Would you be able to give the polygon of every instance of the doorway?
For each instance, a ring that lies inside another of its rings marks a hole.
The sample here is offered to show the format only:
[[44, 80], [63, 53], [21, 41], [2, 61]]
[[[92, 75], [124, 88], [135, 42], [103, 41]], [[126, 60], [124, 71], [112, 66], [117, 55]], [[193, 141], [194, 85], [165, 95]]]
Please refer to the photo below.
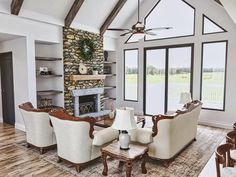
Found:
[[0, 61], [1, 87], [2, 105], [2, 110], [3, 122], [14, 126], [15, 125], [15, 121], [14, 94], [13, 74], [13, 69], [12, 52], [7, 52], [9, 53], [4, 53], [0, 54]]

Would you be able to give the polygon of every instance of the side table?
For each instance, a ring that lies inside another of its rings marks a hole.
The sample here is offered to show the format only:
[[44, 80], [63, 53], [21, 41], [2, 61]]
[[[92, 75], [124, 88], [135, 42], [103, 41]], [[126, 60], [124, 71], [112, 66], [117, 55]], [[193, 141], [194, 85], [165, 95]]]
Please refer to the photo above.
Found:
[[138, 160], [136, 159], [141, 159], [141, 165], [142, 173], [145, 174], [147, 173], [146, 166], [145, 168], [146, 161], [148, 157], [148, 147], [143, 145], [137, 144], [130, 144], [130, 149], [128, 150], [122, 150], [121, 151], [119, 142], [115, 142], [101, 149], [102, 155], [103, 164], [104, 166], [103, 175], [106, 176], [108, 175], [108, 171], [107, 158], [109, 156], [114, 159], [120, 160], [119, 161], [120, 164], [125, 163], [126, 169], [126, 177], [130, 177], [131, 175], [132, 169], [132, 165], [133, 161]]

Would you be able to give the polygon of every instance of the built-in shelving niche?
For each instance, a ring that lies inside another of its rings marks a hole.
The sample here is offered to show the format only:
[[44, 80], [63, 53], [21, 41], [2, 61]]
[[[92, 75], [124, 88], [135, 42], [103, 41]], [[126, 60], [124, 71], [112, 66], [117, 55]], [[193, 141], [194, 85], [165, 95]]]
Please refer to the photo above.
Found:
[[[45, 44], [41, 42], [39, 43], [36, 42], [35, 47], [35, 53], [36, 59], [35, 57], [36, 65], [36, 76], [37, 98], [37, 107], [40, 108], [45, 107], [46, 104], [51, 102], [50, 106], [46, 106], [51, 108], [64, 107], [64, 97], [63, 92], [64, 88], [63, 87], [64, 83], [63, 78], [63, 63], [62, 56], [63, 58], [62, 49], [62, 44], [51, 44], [45, 43]], [[47, 67], [51, 73], [49, 74], [40, 74], [39, 69], [39, 67]], [[48, 99], [49, 101], [45, 100]]]

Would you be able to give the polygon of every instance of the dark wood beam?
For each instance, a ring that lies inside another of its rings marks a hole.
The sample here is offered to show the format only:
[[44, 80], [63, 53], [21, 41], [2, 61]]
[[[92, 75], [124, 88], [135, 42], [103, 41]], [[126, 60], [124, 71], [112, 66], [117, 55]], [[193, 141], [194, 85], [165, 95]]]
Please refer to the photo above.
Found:
[[216, 2], [222, 6], [224, 5], [219, 1], [221, 0], [215, 0]]
[[73, 21], [76, 15], [80, 9], [85, 0], [75, 0], [70, 10], [65, 19], [65, 26], [69, 27]]
[[12, 0], [11, 5], [11, 14], [16, 15], [18, 15], [20, 11], [24, 0]]
[[128, 0], [119, 0], [118, 2], [107, 18], [103, 24], [100, 29], [100, 34], [103, 35], [110, 25], [120, 11], [124, 5], [127, 1]]

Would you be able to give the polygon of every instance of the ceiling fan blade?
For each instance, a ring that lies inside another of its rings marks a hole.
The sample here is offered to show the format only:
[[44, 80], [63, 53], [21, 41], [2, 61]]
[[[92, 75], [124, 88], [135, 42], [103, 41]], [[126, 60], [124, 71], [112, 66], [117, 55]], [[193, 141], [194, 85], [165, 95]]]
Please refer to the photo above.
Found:
[[145, 34], [148, 35], [156, 36], [158, 34], [152, 33], [154, 32], [145, 31]]
[[115, 31], [130, 31], [130, 29], [126, 29], [118, 28], [109, 28], [106, 30]]
[[133, 32], [130, 31], [125, 33], [124, 33], [119, 36], [124, 36]]
[[158, 28], [153, 28], [145, 30], [147, 31], [151, 31], [160, 30], [164, 30], [173, 29], [173, 27], [160, 27]]

